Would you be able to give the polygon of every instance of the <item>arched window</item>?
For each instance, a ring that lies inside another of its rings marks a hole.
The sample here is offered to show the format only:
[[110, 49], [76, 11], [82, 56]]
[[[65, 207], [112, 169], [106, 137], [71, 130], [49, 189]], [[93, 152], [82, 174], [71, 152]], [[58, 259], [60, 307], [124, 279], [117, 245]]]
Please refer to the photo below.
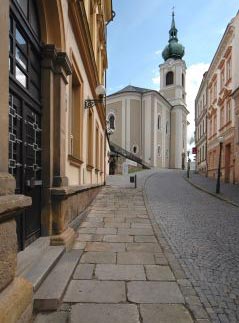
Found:
[[161, 154], [161, 147], [162, 146], [158, 145], [158, 155], [160, 158]]
[[168, 132], [168, 120], [166, 123], [166, 135]]
[[169, 71], [166, 75], [166, 87], [168, 85], [172, 85], [174, 82], [174, 73], [171, 71]]
[[132, 152], [135, 154], [139, 153], [138, 152], [138, 146], [137, 145], [133, 145], [132, 148]]
[[108, 118], [109, 122], [109, 128], [114, 130], [115, 128], [115, 116], [112, 114], [110, 114]]
[[161, 130], [161, 117], [159, 113], [157, 121], [157, 129], [160, 130]]
[[182, 83], [183, 89], [185, 86], [185, 77], [183, 73], [182, 75]]

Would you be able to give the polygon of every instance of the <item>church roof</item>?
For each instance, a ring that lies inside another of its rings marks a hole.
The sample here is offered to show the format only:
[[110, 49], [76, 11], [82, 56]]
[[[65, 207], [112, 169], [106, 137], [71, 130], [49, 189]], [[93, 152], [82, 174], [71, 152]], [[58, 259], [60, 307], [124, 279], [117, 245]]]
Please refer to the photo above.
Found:
[[142, 87], [137, 87], [130, 85], [129, 85], [125, 87], [119, 91], [116, 92], [110, 95], [109, 96], [122, 93], [127, 92], [138, 92], [143, 93], [152, 91], [151, 89], [141, 88]]
[[155, 93], [161, 97], [167, 104], [171, 106], [170, 102], [158, 91], [151, 89], [143, 88], [130, 85], [127, 86], [120, 90], [107, 96], [108, 97], [115, 96], [113, 95], [121, 94], [125, 93], [130, 92], [142, 93], [143, 94], [152, 92]]

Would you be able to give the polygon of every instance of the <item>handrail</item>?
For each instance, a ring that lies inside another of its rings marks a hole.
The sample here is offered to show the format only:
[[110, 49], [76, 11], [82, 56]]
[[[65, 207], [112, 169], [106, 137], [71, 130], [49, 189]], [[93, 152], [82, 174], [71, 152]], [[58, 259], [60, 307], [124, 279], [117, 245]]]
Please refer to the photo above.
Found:
[[110, 149], [111, 151], [120, 155], [126, 158], [136, 162], [141, 165], [145, 168], [149, 169], [151, 168], [150, 164], [146, 162], [140, 158], [136, 156], [132, 153], [128, 151], [114, 143], [110, 142]]

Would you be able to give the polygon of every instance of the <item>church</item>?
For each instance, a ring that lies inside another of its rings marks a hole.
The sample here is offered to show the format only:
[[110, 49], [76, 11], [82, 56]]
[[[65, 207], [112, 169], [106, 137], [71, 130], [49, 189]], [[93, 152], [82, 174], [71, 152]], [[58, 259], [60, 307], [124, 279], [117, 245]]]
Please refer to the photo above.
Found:
[[167, 168], [184, 169], [187, 149], [187, 116], [189, 112], [186, 107], [186, 94], [185, 89], [186, 69], [186, 65], [183, 59], [184, 53], [184, 47], [179, 43], [177, 35], [178, 31], [175, 24], [174, 12], [173, 12], [168, 44], [162, 52], [164, 63], [159, 65], [160, 73], [160, 90], [158, 91], [134, 86], [130, 85], [117, 92], [112, 94], [107, 97], [106, 115], [110, 137], [110, 142], [120, 147], [141, 159], [152, 167]]

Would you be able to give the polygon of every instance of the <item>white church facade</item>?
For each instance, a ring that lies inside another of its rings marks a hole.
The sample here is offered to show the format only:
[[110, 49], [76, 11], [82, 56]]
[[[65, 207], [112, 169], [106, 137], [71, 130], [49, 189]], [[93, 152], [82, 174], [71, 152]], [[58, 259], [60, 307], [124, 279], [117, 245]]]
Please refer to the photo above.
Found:
[[164, 63], [160, 65], [160, 90], [158, 91], [133, 86], [129, 85], [119, 91], [108, 96], [106, 110], [108, 125], [111, 131], [110, 140], [113, 143], [134, 154], [153, 167], [168, 168], [176, 168], [180, 169], [185, 167], [185, 159], [187, 148], [187, 116], [185, 84], [186, 74], [186, 64], [182, 58], [184, 55], [184, 48], [178, 41], [177, 34], [177, 30], [175, 26], [174, 14], [173, 12], [171, 28], [169, 32], [169, 42], [162, 54], [164, 59]]

